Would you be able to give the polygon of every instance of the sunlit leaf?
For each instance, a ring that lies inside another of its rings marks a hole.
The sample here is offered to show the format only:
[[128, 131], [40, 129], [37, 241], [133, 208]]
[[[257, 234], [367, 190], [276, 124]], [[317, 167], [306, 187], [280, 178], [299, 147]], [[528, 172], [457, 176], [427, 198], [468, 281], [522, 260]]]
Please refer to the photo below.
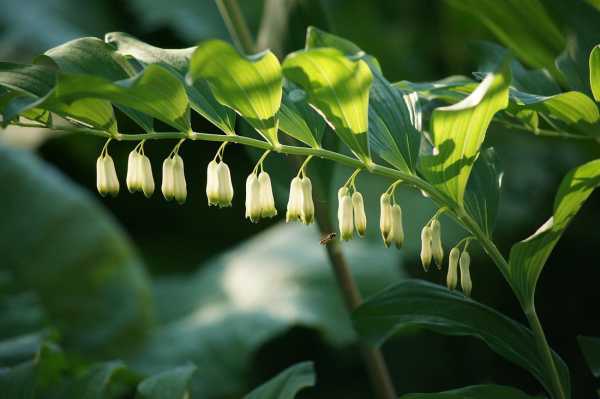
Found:
[[137, 75], [128, 79], [114, 82], [100, 77], [88, 75], [60, 75], [56, 91], [57, 95], [63, 100], [70, 101], [88, 97], [99, 98], [137, 110], [164, 122], [183, 132], [190, 131], [189, 102], [183, 84], [173, 74], [160, 65], [155, 64], [149, 66]]
[[553, 249], [569, 224], [591, 193], [600, 183], [600, 160], [594, 160], [578, 167], [571, 171], [562, 181], [554, 200], [553, 215], [530, 237], [514, 245], [511, 250], [509, 260], [510, 265], [509, 274], [512, 284], [524, 304], [529, 305], [533, 304], [536, 285], [542, 270]]
[[292, 366], [283, 371], [265, 383], [255, 389], [246, 396], [245, 399], [294, 399], [298, 392], [308, 387], [314, 386], [316, 378], [313, 363], [311, 362], [303, 362]]
[[368, 115], [369, 93], [372, 80], [372, 75], [367, 64], [363, 60], [353, 61], [349, 60], [338, 50], [331, 48], [319, 48], [299, 51], [288, 55], [283, 65], [284, 76], [301, 87], [307, 92], [310, 104], [321, 112], [343, 142], [363, 161], [370, 161], [368, 142]]
[[[164, 49], [145, 43], [125, 33], [113, 32], [105, 35], [105, 42], [115, 45], [118, 53], [131, 56], [146, 65], [157, 63], [167, 68], [177, 76], [181, 82], [185, 84], [185, 78], [191, 57], [196, 47], [180, 49]], [[203, 116], [227, 134], [233, 134], [235, 130], [235, 112], [216, 101], [206, 81], [198, 80], [192, 85], [184, 84], [189, 99], [191, 108]]]
[[431, 117], [431, 128], [433, 136], [434, 154], [426, 156], [421, 156], [421, 168], [426, 178], [459, 204], [463, 204], [464, 193], [471, 170], [479, 152], [480, 147], [484, 140], [486, 131], [492, 119], [497, 112], [507, 107], [509, 88], [511, 77], [508, 60], [505, 60], [496, 73], [488, 74], [485, 78], [470, 95], [461, 101], [452, 105], [435, 109]]
[[465, 208], [470, 215], [474, 217], [486, 235], [491, 237], [497, 216], [503, 172], [499, 165], [499, 161], [493, 148], [491, 147], [481, 151], [472, 171], [465, 193]]
[[37, 108], [53, 112], [68, 119], [77, 121], [90, 126], [113, 132], [117, 130], [112, 105], [107, 101], [87, 98], [68, 104], [57, 98], [55, 89], [56, 77], [56, 70], [43, 66], [6, 63], [0, 63], [0, 85], [15, 91], [20, 94], [9, 99], [3, 108], [3, 118], [6, 123], [21, 114], [25, 114]]
[[534, 397], [526, 394], [515, 388], [507, 386], [495, 385], [477, 385], [436, 393], [414, 393], [401, 396], [400, 399], [509, 399], [534, 399]]
[[347, 56], [359, 56], [364, 55], [364, 51], [354, 43], [344, 38], [327, 32], [312, 26], [307, 27], [306, 40], [306, 49], [317, 48], [334, 48], [342, 52]]
[[[418, 327], [433, 331], [441, 334], [457, 336], [471, 336], [481, 339], [493, 350], [510, 361], [526, 369], [549, 391], [552, 385], [552, 376], [547, 374], [543, 360], [536, 348], [535, 338], [530, 330], [498, 312], [459, 293], [450, 291], [444, 287], [419, 280], [406, 280], [387, 289], [366, 300], [353, 314], [354, 325], [361, 337], [379, 346], [389, 337], [406, 329]], [[569, 376], [567, 367], [557, 354], [553, 354], [564, 387], [569, 391]]]
[[0, 229], [0, 250], [3, 255], [0, 271], [14, 276], [14, 284], [40, 300], [38, 304], [51, 325], [57, 329], [68, 348], [96, 353], [107, 353], [118, 351], [121, 355], [136, 348], [152, 323], [149, 282], [140, 260], [124, 234], [107, 214], [86, 194], [75, 187], [50, 166], [34, 158], [31, 154], [14, 151], [0, 146], [0, 175], [3, 181], [12, 182], [0, 188], [0, 206], [4, 213]]
[[[124, 57], [100, 39], [92, 37], [86, 37], [70, 41], [47, 51], [44, 55], [36, 59], [37, 63], [56, 66], [63, 72], [69, 74], [81, 74], [92, 75], [112, 81], [124, 80], [134, 75], [135, 71], [131, 68]], [[153, 122], [151, 117], [135, 110], [118, 104], [119, 108], [146, 131], [153, 131]]]
[[267, 51], [247, 57], [240, 54], [228, 43], [218, 40], [210, 40], [200, 44], [192, 55], [188, 75], [188, 81], [194, 82], [198, 79], [204, 79], [208, 82], [217, 101], [231, 108], [244, 118], [262, 135], [273, 144], [277, 144], [278, 119], [277, 114], [280, 107], [282, 95], [282, 82], [281, 67], [278, 60], [273, 53]]
[[600, 44], [592, 50], [589, 60], [590, 78], [590, 84], [593, 95], [596, 101], [600, 102]]
[[151, 376], [142, 381], [137, 388], [137, 399], [183, 399], [188, 398], [190, 381], [197, 368], [191, 363], [186, 365], [177, 367]]

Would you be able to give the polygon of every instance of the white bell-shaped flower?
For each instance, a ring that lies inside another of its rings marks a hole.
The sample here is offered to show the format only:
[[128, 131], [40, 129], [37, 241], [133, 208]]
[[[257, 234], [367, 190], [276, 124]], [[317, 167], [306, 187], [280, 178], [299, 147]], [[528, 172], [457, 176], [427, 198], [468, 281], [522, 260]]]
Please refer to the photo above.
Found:
[[219, 162], [217, 166], [218, 196], [217, 204], [221, 207], [229, 207], [232, 205], [232, 201], [234, 194], [234, 192], [230, 172], [228, 165], [224, 162]]
[[164, 197], [167, 201], [171, 201], [174, 197], [174, 176], [173, 169], [174, 161], [170, 156], [163, 161], [162, 172], [162, 182], [161, 189]]
[[432, 236], [431, 232], [431, 228], [427, 225], [422, 228], [421, 234], [421, 251], [420, 256], [423, 267], [425, 271], [428, 271], [431, 261], [432, 256], [431, 243]]
[[142, 155], [139, 159], [139, 169], [141, 188], [142, 191], [147, 198], [151, 197], [153, 195], [155, 188], [155, 184], [150, 159], [146, 155]]
[[261, 195], [261, 189], [258, 177], [253, 171], [248, 177], [246, 181], [246, 198], [245, 205], [246, 209], [245, 214], [246, 218], [250, 219], [251, 222], [255, 223], [259, 221], [261, 217], [262, 210]]
[[383, 241], [386, 247], [389, 247], [392, 241], [392, 236], [390, 235], [392, 227], [392, 214], [391, 197], [388, 193], [383, 193], [380, 198], [380, 229]]
[[126, 182], [129, 193], [133, 193], [137, 191], [141, 188], [140, 180], [138, 176], [140, 173], [140, 164], [139, 159], [141, 155], [136, 148], [129, 153], [128, 160]]
[[394, 204], [391, 209], [392, 219], [392, 228], [390, 234], [391, 240], [395, 245], [398, 249], [402, 248], [404, 241], [404, 234], [402, 218], [402, 212], [401, 208], [398, 204]]
[[301, 216], [302, 222], [307, 225], [312, 224], [314, 220], [314, 215], [315, 211], [313, 199], [312, 194], [312, 184], [310, 178], [305, 176], [301, 178], [302, 199]]
[[298, 176], [292, 179], [290, 185], [289, 200], [288, 200], [286, 216], [286, 222], [297, 221], [295, 220], [302, 221], [302, 215], [303, 195], [301, 179]]
[[364, 237], [366, 233], [367, 221], [362, 194], [359, 192], [355, 191], [352, 195], [353, 214], [354, 218], [354, 224], [357, 232], [360, 237]]
[[459, 264], [460, 262], [461, 286], [462, 290], [466, 296], [470, 296], [472, 289], [472, 283], [470, 273], [470, 255], [466, 250], [461, 253]]
[[349, 240], [353, 238], [354, 229], [353, 210], [352, 199], [349, 193], [349, 191], [346, 187], [342, 187], [338, 192], [338, 198], [339, 202], [338, 207], [338, 218], [340, 234], [340, 238], [345, 241]]
[[431, 231], [431, 238], [432, 256], [437, 267], [440, 271], [443, 262], [444, 252], [442, 244], [441, 235], [441, 225], [438, 219], [434, 219], [431, 223], [430, 227]]
[[218, 164], [214, 159], [207, 165], [207, 178], [206, 193], [208, 201], [208, 206], [218, 205], [219, 201], [219, 196], [218, 181], [217, 170]]
[[96, 166], [97, 178], [97, 191], [103, 196], [109, 195], [116, 196], [119, 192], [120, 187], [113, 160], [111, 156], [104, 152], [97, 160]]
[[180, 204], [185, 203], [187, 196], [187, 189], [184, 168], [184, 164], [183, 160], [179, 154], [175, 154], [173, 158], [172, 175], [173, 173], [173, 198]]
[[452, 290], [456, 289], [457, 284], [458, 280], [458, 266], [460, 254], [459, 248], [455, 247], [451, 249], [449, 256], [449, 263], [447, 276], [446, 280], [448, 289]]
[[258, 176], [258, 181], [260, 188], [260, 196], [261, 218], [270, 218], [276, 216], [277, 214], [270, 176], [267, 172], [261, 171]]

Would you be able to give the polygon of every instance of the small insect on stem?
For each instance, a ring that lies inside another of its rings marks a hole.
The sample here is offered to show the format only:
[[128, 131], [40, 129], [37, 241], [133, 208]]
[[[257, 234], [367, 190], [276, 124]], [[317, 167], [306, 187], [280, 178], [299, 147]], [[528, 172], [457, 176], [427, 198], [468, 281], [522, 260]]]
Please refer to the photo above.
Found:
[[320, 240], [320, 244], [322, 245], [326, 245], [330, 242], [336, 238], [337, 234], [334, 232], [333, 232], [326, 235]]

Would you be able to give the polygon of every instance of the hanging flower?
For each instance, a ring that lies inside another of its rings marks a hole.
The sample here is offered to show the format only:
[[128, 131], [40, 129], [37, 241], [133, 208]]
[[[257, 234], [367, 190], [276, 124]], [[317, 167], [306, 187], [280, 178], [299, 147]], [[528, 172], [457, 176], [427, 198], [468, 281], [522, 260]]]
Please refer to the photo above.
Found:
[[185, 203], [187, 196], [187, 188], [186, 184], [183, 160], [179, 154], [174, 154], [173, 156], [165, 159], [163, 163], [163, 170], [162, 191], [165, 199], [169, 201], [175, 199], [180, 204]]
[[206, 193], [208, 201], [208, 206], [218, 205], [219, 201], [219, 197], [218, 180], [217, 171], [218, 163], [214, 160], [209, 162], [207, 169], [207, 178]]
[[314, 204], [312, 196], [312, 184], [310, 178], [305, 176], [300, 179], [301, 184], [302, 194], [301, 219], [304, 224], [308, 225], [313, 223], [314, 219]]
[[392, 226], [391, 231], [389, 235], [391, 239], [395, 245], [398, 249], [402, 248], [404, 241], [404, 234], [402, 220], [402, 212], [401, 208], [398, 204], [394, 204], [391, 209]]
[[251, 222], [255, 223], [259, 221], [261, 217], [262, 206], [261, 201], [261, 189], [259, 181], [257, 177], [256, 173], [252, 172], [248, 177], [246, 181], [246, 211], [245, 215]]
[[472, 289], [472, 283], [470, 275], [470, 255], [465, 249], [460, 256], [460, 260], [461, 286], [462, 290], [466, 296], [470, 296]]
[[303, 195], [302, 187], [301, 178], [297, 176], [298, 177], [293, 178], [290, 184], [289, 198], [287, 206], [286, 219], [287, 223], [298, 220], [298, 221], [302, 221], [302, 217]]
[[459, 248], [455, 247], [450, 251], [449, 258], [449, 263], [447, 276], [446, 280], [448, 289], [452, 290], [456, 289], [458, 277], [458, 266], [460, 253]]
[[441, 225], [437, 218], [433, 219], [430, 225], [431, 233], [431, 240], [432, 254], [435, 264], [440, 271], [443, 261], [444, 252], [442, 244], [441, 235]]
[[272, 187], [270, 176], [267, 172], [261, 171], [258, 176], [258, 181], [260, 188], [260, 194], [261, 216], [263, 218], [271, 218], [277, 215], [277, 210], [275, 206], [275, 202]]
[[362, 194], [356, 190], [352, 195], [352, 200], [354, 221], [355, 227], [357, 232], [360, 237], [364, 237], [366, 233], [367, 221]]
[[421, 234], [421, 251], [420, 256], [424, 270], [428, 271], [431, 261], [432, 256], [431, 243], [432, 236], [431, 232], [431, 228], [427, 225], [423, 227]]
[[97, 189], [101, 196], [105, 196], [107, 195], [116, 196], [119, 192], [120, 187], [112, 157], [106, 152], [106, 146], [102, 153], [97, 160], [96, 166], [97, 178]]
[[130, 193], [134, 193], [141, 188], [141, 184], [139, 184], [138, 173], [139, 175], [139, 164], [138, 160], [140, 155], [136, 148], [131, 151], [128, 157], [128, 161], [126, 181], [127, 187]]
[[[129, 192], [133, 193], [140, 190], [148, 198], [153, 194], [155, 187], [151, 164], [149, 158], [138, 150], [138, 146], [130, 152], [128, 159], [127, 177], [126, 181]], [[143, 151], [143, 147], [140, 147]]]
[[354, 229], [353, 210], [352, 199], [350, 195], [347, 187], [341, 187], [338, 192], [338, 217], [339, 227], [341, 239], [345, 241], [349, 240], [353, 238]]
[[390, 245], [392, 238], [390, 234], [392, 227], [392, 217], [391, 196], [387, 193], [383, 193], [380, 198], [380, 229], [383, 241], [386, 247]]

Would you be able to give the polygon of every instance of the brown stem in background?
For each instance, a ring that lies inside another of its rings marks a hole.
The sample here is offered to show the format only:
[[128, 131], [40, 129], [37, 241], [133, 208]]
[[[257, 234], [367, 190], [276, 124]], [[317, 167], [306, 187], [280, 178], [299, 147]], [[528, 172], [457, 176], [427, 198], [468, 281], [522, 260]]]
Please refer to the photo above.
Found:
[[[338, 241], [334, 240], [326, 245], [327, 255], [334, 272], [336, 280], [344, 298], [349, 315], [362, 303], [362, 298], [351, 273]], [[397, 396], [382, 354], [378, 348], [359, 341], [359, 347], [375, 392], [380, 399], [395, 399]], [[256, 49], [250, 31], [240, 10], [236, 0], [216, 0], [220, 12], [234, 41], [240, 50], [248, 54], [254, 53]], [[328, 234], [336, 230], [333, 225], [329, 209], [320, 202], [316, 200], [315, 205], [316, 222], [322, 235]], [[297, 170], [301, 166], [297, 158], [290, 156], [290, 160]], [[319, 185], [314, 185], [314, 194], [319, 197]], [[262, 23], [269, 23], [264, 18]]]

